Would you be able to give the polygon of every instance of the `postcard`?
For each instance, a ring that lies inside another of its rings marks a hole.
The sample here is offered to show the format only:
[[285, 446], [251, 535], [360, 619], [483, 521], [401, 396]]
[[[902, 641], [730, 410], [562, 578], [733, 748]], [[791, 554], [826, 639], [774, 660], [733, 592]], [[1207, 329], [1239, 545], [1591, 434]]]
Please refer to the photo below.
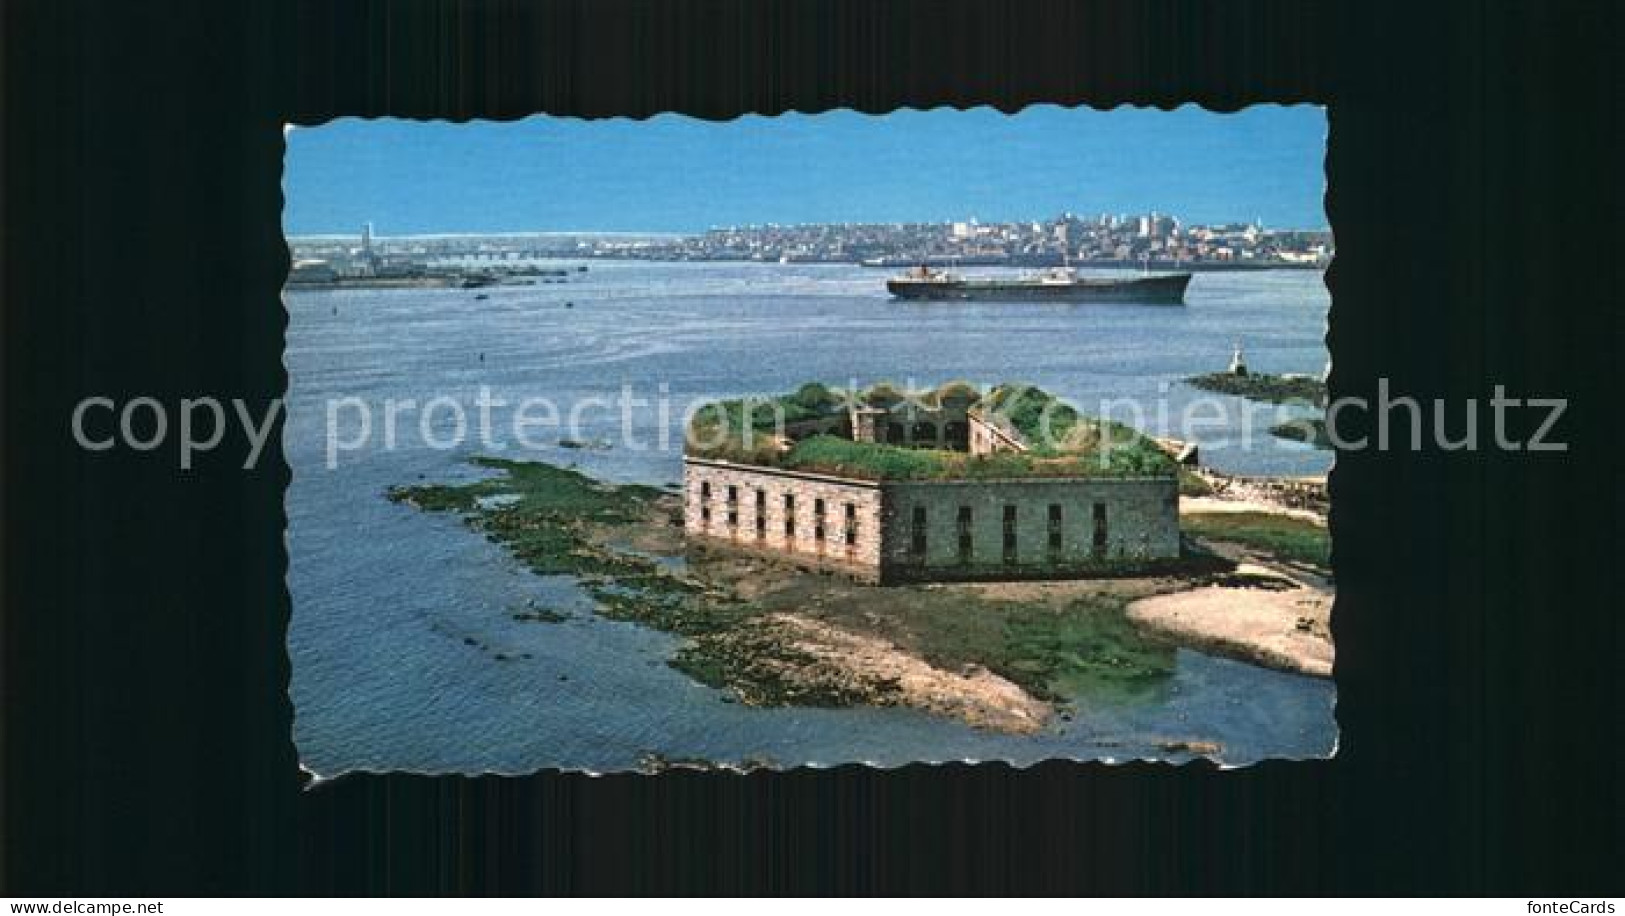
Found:
[[1337, 746], [1331, 617], [1335, 591], [1326, 484], [1337, 442], [1326, 421], [1328, 291], [1322, 278], [1335, 246], [1323, 208], [1325, 111], [1315, 106], [1110, 111], [1037, 106], [1010, 115], [988, 109], [597, 121], [538, 116], [506, 124], [344, 120], [288, 130], [285, 166], [289, 399], [285, 434], [294, 737], [304, 768], [322, 779], [356, 771], [515, 775], [553, 768], [597, 773], [977, 762], [1212, 760], [1224, 766], [1332, 756]]

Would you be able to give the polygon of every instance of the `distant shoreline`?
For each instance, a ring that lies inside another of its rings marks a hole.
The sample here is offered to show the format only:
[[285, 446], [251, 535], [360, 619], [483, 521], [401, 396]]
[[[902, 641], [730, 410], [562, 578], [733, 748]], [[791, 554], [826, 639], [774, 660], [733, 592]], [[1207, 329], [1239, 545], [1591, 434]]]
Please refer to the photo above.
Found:
[[287, 290], [385, 289], [461, 288], [463, 281], [462, 277], [441, 277], [403, 278], [364, 278], [316, 281], [290, 280], [284, 284]]
[[[787, 266], [819, 264], [848, 265], [880, 270], [896, 270], [923, 264], [932, 267], [984, 267], [1026, 269], [1063, 266], [1061, 257], [992, 259], [976, 257], [927, 256], [919, 259], [890, 256], [881, 264], [866, 263], [868, 259], [797, 257], [786, 261], [764, 258], [730, 257], [687, 257], [641, 256], [624, 253], [608, 254], [587, 254], [559, 255], [556, 260], [581, 260], [668, 263], [750, 263]], [[1203, 272], [1245, 272], [1271, 270], [1325, 270], [1326, 264], [1288, 261], [1193, 261], [1114, 259], [1073, 259], [1065, 263], [1075, 268], [1088, 269], [1157, 270]]]
[[[464, 275], [438, 275], [429, 277], [347, 278], [331, 280], [288, 280], [283, 287], [289, 290], [394, 289], [479, 288], [485, 286], [520, 285], [497, 282], [464, 287]], [[1286, 262], [1224, 264], [1195, 262], [1137, 262], [1113, 260], [1072, 261], [1072, 266], [1084, 269], [1103, 269], [1208, 272], [1255, 272], [1278, 270], [1300, 271], [1321, 269], [1321, 265]], [[851, 260], [793, 260], [789, 262], [743, 258], [681, 258], [586, 254], [562, 255], [546, 259], [560, 261], [606, 261], [632, 263], [707, 264], [760, 264], [766, 266], [847, 265], [879, 270], [898, 270], [897, 264], [873, 265]], [[978, 262], [963, 266], [1015, 269], [1031, 269], [1041, 265], [1015, 262]], [[951, 266], [948, 260], [932, 258], [923, 262], [931, 266]], [[511, 274], [515, 279], [530, 275], [521, 271]]]

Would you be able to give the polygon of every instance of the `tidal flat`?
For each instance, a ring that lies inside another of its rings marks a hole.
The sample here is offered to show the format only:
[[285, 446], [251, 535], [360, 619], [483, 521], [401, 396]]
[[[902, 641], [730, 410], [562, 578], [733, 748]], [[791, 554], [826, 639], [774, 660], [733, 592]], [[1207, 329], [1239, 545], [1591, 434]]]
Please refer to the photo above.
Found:
[[[909, 706], [1000, 732], [1026, 733], [1041, 729], [1053, 716], [1066, 716], [1077, 698], [1128, 697], [1155, 687], [1174, 672], [1175, 644], [1131, 623], [1124, 611], [1131, 602], [1234, 578], [1232, 562], [1199, 549], [1163, 575], [1047, 582], [872, 586], [770, 559], [686, 544], [681, 532], [681, 499], [657, 487], [599, 482], [573, 469], [543, 463], [482, 457], [472, 462], [495, 475], [466, 484], [393, 487], [388, 498], [428, 511], [457, 512], [468, 526], [503, 546], [536, 574], [574, 577], [603, 617], [640, 623], [683, 639], [669, 664], [707, 686], [722, 688], [737, 702], [755, 706]], [[545, 608], [527, 612], [527, 619], [550, 620]]]

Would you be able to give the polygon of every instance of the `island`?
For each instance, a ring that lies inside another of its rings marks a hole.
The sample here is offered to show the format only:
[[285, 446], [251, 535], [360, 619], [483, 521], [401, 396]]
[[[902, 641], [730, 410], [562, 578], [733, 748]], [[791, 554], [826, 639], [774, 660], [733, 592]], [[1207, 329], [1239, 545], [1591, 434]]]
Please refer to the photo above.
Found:
[[1309, 406], [1324, 404], [1326, 388], [1324, 381], [1309, 375], [1297, 374], [1279, 375], [1264, 373], [1238, 373], [1228, 371], [1199, 375], [1186, 379], [1187, 383], [1199, 389], [1271, 403], [1299, 403]]
[[[1301, 374], [1276, 375], [1249, 371], [1239, 342], [1227, 370], [1186, 378], [1186, 383], [1199, 389], [1268, 403], [1323, 407], [1327, 404], [1327, 388], [1324, 378]], [[1308, 416], [1273, 424], [1268, 431], [1276, 437], [1304, 443], [1317, 449], [1331, 450], [1334, 446], [1323, 416]]]
[[[1326, 584], [1324, 525], [1254, 501], [1182, 496], [1179, 468], [1157, 443], [1134, 430], [1084, 416], [1035, 386], [1009, 383], [984, 392], [956, 382], [919, 392], [881, 383], [856, 392], [810, 383], [788, 394], [718, 401], [693, 414], [681, 486], [610, 485], [569, 467], [491, 457], [474, 459], [491, 476], [460, 485], [422, 484], [391, 489], [390, 499], [424, 510], [454, 512], [538, 574], [574, 577], [603, 617], [638, 622], [681, 638], [670, 665], [719, 691], [721, 701], [756, 705], [905, 706], [1003, 732], [1031, 733], [1099, 698], [1153, 690], [1170, 676], [1180, 644], [1294, 671], [1329, 673], [1330, 644], [1323, 611], [1308, 606]], [[1241, 627], [1213, 616], [1214, 597], [1233, 604], [1237, 596], [1270, 595], [1267, 609]], [[538, 608], [522, 618], [556, 626], [569, 615]], [[1192, 498], [1226, 507], [1186, 513]], [[1178, 607], [1154, 603], [1196, 594]], [[1170, 744], [1201, 739], [1175, 735]]]
[[1318, 449], [1329, 450], [1334, 447], [1324, 417], [1306, 417], [1270, 426], [1271, 434], [1284, 439], [1306, 443]]

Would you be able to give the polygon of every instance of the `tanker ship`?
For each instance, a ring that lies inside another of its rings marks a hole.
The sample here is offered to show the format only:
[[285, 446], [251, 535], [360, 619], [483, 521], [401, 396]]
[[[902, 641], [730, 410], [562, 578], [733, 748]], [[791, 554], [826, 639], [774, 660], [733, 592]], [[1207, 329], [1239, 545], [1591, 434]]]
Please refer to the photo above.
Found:
[[1185, 291], [1191, 279], [1191, 273], [1148, 274], [1132, 277], [1079, 277], [1074, 269], [1064, 267], [1029, 276], [1005, 278], [967, 278], [954, 273], [921, 266], [887, 281], [888, 292], [900, 299], [1008, 301], [1043, 301], [1077, 303], [1128, 303], [1182, 306]]

